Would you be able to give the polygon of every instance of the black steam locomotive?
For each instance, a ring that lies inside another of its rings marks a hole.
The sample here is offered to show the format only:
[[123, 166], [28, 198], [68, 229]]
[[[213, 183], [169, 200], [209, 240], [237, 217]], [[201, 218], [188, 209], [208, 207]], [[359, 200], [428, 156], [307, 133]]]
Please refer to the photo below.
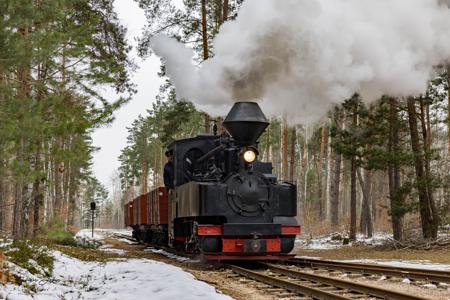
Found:
[[[266, 118], [257, 104], [253, 102], [237, 102], [233, 107], [223, 122], [223, 126], [230, 135], [203, 135], [188, 139], [178, 140], [169, 145], [168, 150], [173, 153], [173, 181], [174, 187], [170, 192], [168, 198], [168, 223], [166, 227], [159, 225], [159, 232], [167, 232], [167, 242], [172, 246], [188, 252], [200, 251], [209, 259], [223, 260], [228, 259], [280, 259], [288, 257], [288, 253], [293, 249], [296, 235], [301, 232], [295, 218], [297, 213], [296, 186], [290, 183], [278, 181], [277, 176], [272, 173], [272, 163], [258, 161], [257, 140], [269, 124]], [[147, 224], [143, 227], [136, 223], [134, 229], [151, 231], [155, 224]]]

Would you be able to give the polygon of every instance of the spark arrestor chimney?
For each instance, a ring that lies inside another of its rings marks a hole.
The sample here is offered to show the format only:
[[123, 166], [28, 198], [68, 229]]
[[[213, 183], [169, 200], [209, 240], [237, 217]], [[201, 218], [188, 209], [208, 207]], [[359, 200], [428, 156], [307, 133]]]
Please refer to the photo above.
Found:
[[249, 145], [253, 145], [264, 131], [269, 124], [265, 116], [256, 102], [236, 102], [223, 122], [225, 128], [240, 145], [244, 146]]

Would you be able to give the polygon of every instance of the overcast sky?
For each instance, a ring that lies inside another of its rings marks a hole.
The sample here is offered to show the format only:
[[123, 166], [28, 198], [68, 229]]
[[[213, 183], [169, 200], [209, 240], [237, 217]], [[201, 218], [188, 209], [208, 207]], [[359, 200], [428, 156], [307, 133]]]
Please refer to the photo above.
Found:
[[[126, 145], [127, 129], [137, 117], [140, 114], [146, 114], [146, 110], [150, 108], [159, 90], [159, 87], [162, 81], [157, 75], [160, 67], [160, 60], [154, 56], [143, 61], [137, 56], [135, 51], [133, 51], [133, 56], [139, 68], [133, 76], [133, 81], [136, 85], [138, 91], [130, 102], [116, 113], [116, 118], [113, 124], [109, 127], [96, 130], [93, 135], [94, 145], [101, 148], [99, 151], [94, 154], [94, 164], [93, 168], [95, 176], [111, 191], [111, 177], [113, 173], [119, 166], [118, 156], [120, 155], [120, 150]], [[122, 24], [128, 28], [128, 40], [135, 46], [134, 38], [140, 35], [142, 29], [146, 22], [143, 10], [132, 0], [115, 0], [115, 6]], [[108, 96], [113, 100], [115, 95]]]

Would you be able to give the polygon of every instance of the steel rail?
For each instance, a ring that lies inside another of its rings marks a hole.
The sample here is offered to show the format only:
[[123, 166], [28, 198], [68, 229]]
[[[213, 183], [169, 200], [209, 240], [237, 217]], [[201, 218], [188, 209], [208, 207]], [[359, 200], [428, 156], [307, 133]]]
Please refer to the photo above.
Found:
[[265, 275], [257, 272], [233, 265], [229, 265], [233, 272], [248, 278], [273, 286], [280, 288], [306, 296], [312, 297], [313, 299], [328, 300], [348, 300], [352, 298], [350, 298], [335, 294], [315, 288], [297, 283]]
[[388, 266], [382, 265], [377, 265], [358, 263], [352, 263], [314, 259], [293, 258], [295, 259], [289, 260], [290, 263], [294, 263], [302, 266], [314, 268], [325, 268], [331, 270], [336, 270], [351, 272], [356, 272], [364, 274], [389, 276], [396, 277], [407, 278], [415, 280], [424, 280], [434, 282], [450, 283], [450, 271], [441, 271], [435, 270]]
[[317, 275], [309, 273], [291, 270], [286, 268], [277, 266], [270, 264], [266, 264], [266, 265], [270, 271], [284, 275], [293, 278], [301, 279], [310, 281], [318, 283], [326, 284], [334, 287], [338, 287], [342, 289], [346, 289], [360, 293], [376, 297], [383, 299], [400, 300], [429, 300], [429, 298], [420, 297], [377, 287], [370, 285], [343, 280], [325, 276]]

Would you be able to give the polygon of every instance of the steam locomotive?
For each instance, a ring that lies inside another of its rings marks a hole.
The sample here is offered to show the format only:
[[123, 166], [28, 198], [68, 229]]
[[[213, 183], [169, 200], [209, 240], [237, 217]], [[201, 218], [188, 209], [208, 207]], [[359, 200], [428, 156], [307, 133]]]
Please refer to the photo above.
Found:
[[294, 246], [295, 236], [301, 232], [295, 217], [297, 213], [296, 186], [290, 183], [278, 181], [276, 174], [272, 174], [272, 163], [258, 160], [258, 139], [269, 124], [257, 103], [251, 102], [236, 102], [222, 124], [230, 135], [202, 135], [192, 138], [177, 140], [167, 147], [173, 154], [174, 173], [173, 178], [174, 187], [169, 193], [163, 188], [158, 188], [148, 194], [140, 196], [125, 205], [125, 225], [133, 227], [133, 236], [140, 241], [161, 245], [167, 245], [186, 252], [201, 252], [208, 260], [265, 259], [287, 259]]

